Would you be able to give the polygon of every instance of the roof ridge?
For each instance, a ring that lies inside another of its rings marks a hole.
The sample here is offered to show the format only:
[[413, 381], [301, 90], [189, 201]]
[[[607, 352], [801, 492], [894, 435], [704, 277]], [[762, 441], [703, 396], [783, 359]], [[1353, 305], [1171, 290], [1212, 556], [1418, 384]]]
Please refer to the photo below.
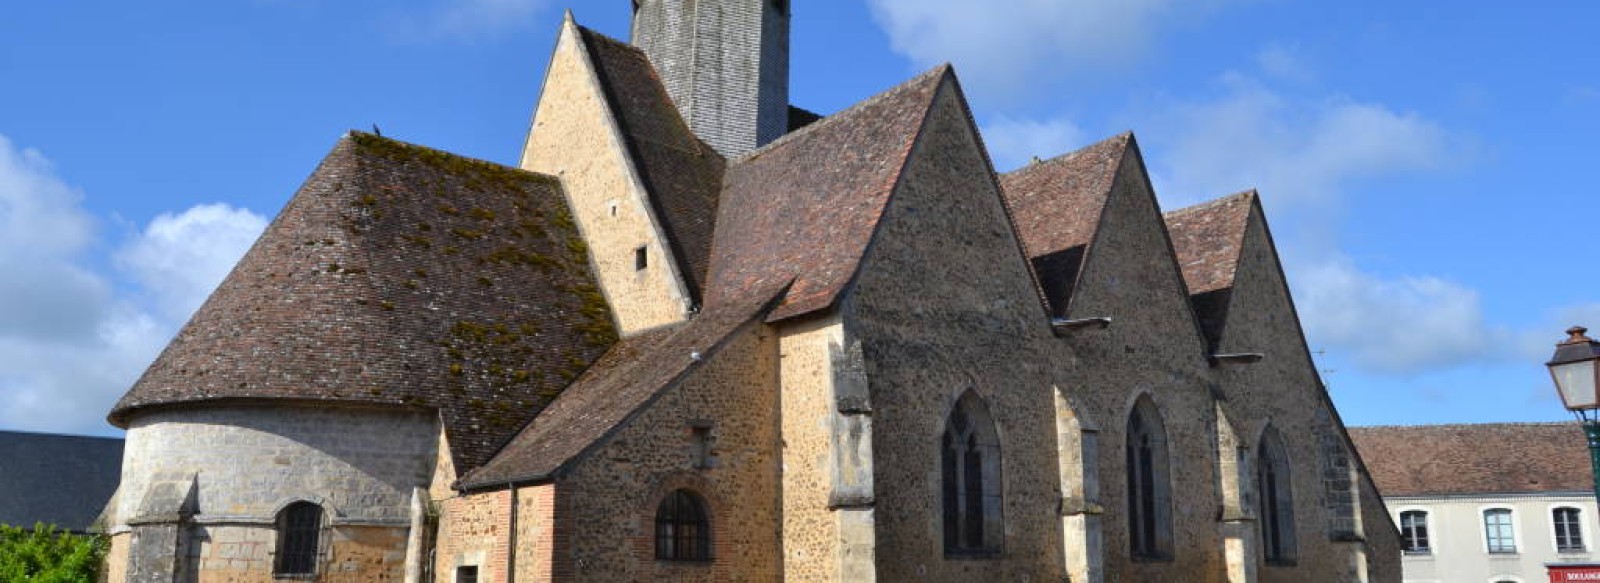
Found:
[[1164, 217], [1173, 217], [1207, 210], [1233, 201], [1242, 198], [1260, 197], [1257, 189], [1252, 188], [1211, 199], [1162, 213]]
[[1547, 427], [1560, 426], [1578, 426], [1578, 421], [1507, 421], [1505, 422], [1462, 423], [1427, 424], [1405, 425], [1398, 424], [1382, 425], [1348, 426], [1349, 430], [1386, 430], [1391, 429], [1404, 430], [1439, 428], [1480, 428], [1503, 427], [1520, 427], [1543, 426]]
[[898, 94], [948, 74], [954, 68], [948, 63], [944, 63], [856, 103], [845, 109], [823, 117], [816, 121], [794, 131], [787, 133], [768, 143], [741, 155], [726, 159], [730, 165], [747, 161], [758, 157], [770, 151], [824, 128], [836, 125], [841, 120], [888, 99]]
[[1131, 129], [1111, 136], [1062, 154], [1017, 168], [1002, 174], [1006, 176], [1019, 176], [1031, 170], [1040, 169], [1068, 162], [1097, 148], [1120, 141], [1118, 148], [1124, 155], [1127, 150], [1127, 145], [1133, 142], [1133, 133]]

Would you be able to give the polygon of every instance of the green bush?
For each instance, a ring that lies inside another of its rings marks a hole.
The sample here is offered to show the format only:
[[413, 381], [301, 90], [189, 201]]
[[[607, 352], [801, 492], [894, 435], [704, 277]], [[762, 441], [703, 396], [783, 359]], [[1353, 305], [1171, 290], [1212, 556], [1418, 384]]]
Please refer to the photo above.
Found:
[[8, 582], [59, 583], [95, 583], [104, 558], [108, 542], [103, 535], [80, 536], [57, 530], [54, 526], [38, 524], [30, 530], [0, 524], [0, 581]]

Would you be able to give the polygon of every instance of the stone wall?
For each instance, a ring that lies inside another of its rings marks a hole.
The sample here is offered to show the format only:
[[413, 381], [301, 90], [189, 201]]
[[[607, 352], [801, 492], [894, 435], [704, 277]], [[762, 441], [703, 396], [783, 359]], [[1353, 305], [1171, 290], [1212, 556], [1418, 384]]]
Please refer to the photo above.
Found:
[[1344, 581], [1362, 581], [1366, 548], [1384, 549], [1383, 541], [1369, 538], [1393, 530], [1380, 522], [1373, 533], [1357, 515], [1365, 503], [1358, 498], [1361, 483], [1371, 481], [1359, 474], [1343, 432], [1323, 390], [1306, 345], [1262, 214], [1254, 207], [1247, 223], [1224, 332], [1217, 350], [1223, 353], [1263, 353], [1263, 360], [1249, 364], [1223, 364], [1216, 369], [1215, 382], [1226, 399], [1223, 406], [1240, 432], [1250, 460], [1254, 460], [1262, 431], [1270, 424], [1279, 431], [1291, 462], [1297, 549], [1293, 564], [1261, 564], [1258, 581], [1302, 581], [1312, 574], [1332, 576]]
[[[653, 214], [643, 186], [625, 148], [615, 116], [611, 112], [575, 24], [565, 23], [551, 60], [520, 165], [523, 169], [559, 177], [579, 228], [588, 247], [597, 278], [623, 336], [685, 319], [690, 305], [689, 296], [661, 228], [661, 222]], [[635, 249], [645, 247], [649, 265], [643, 270], [635, 269]]]
[[119, 503], [112, 523], [120, 528], [136, 517], [152, 483], [199, 475], [196, 522], [271, 523], [280, 509], [299, 499], [321, 504], [333, 524], [369, 524], [408, 527], [412, 488], [428, 486], [435, 461], [439, 430], [436, 414], [404, 409], [348, 408], [275, 402], [268, 406], [242, 404], [156, 409], [132, 418], [127, 436]]
[[[860, 339], [870, 391], [877, 580], [883, 581], [1060, 581], [1063, 575], [1052, 343], [1048, 323], [994, 183], [952, 81], [946, 80], [868, 252], [854, 288], [842, 307], [847, 336]], [[1000, 441], [1002, 539], [997, 557], [973, 558], [946, 556], [941, 505], [941, 439], [954, 402], [970, 389], [982, 398], [994, 418]]]
[[[1065, 315], [1072, 319], [1107, 317], [1113, 320], [1107, 329], [1080, 328], [1064, 332], [1057, 344], [1061, 352], [1049, 360], [1059, 365], [1061, 390], [1077, 405], [1081, 417], [1101, 427], [1098, 452], [1106, 581], [1221, 581], [1226, 579], [1225, 539], [1221, 527], [1218, 423], [1204, 346], [1137, 149], [1130, 149], [1118, 170]], [[1169, 488], [1177, 497], [1169, 502], [1173, 545], [1170, 558], [1135, 558], [1131, 549], [1126, 457], [1128, 420], [1135, 401], [1147, 394], [1161, 417], [1169, 453]]]
[[829, 506], [832, 478], [831, 438], [835, 415], [831, 383], [833, 373], [830, 347], [845, 344], [843, 327], [837, 316], [809, 320], [780, 327], [781, 380], [782, 490], [783, 575], [786, 581], [840, 581], [841, 541], [838, 518]]
[[504, 583], [510, 541], [508, 535], [511, 528], [511, 490], [498, 490], [448, 498], [437, 502], [439, 515], [434, 567], [435, 581], [439, 583], [454, 583], [457, 569], [463, 566], [478, 566], [478, 580], [485, 583]]
[[[775, 581], [780, 579], [777, 391], [778, 343], [770, 330], [756, 322], [740, 330], [701, 366], [666, 390], [572, 466], [557, 482], [557, 531], [571, 534], [558, 539], [554, 560], [557, 580], [610, 581]], [[654, 517], [660, 501], [676, 488], [689, 488], [703, 497], [710, 510], [712, 560], [707, 563], [657, 561], [654, 554]], [[693, 440], [696, 428], [709, 429], [709, 464], [699, 465]]]

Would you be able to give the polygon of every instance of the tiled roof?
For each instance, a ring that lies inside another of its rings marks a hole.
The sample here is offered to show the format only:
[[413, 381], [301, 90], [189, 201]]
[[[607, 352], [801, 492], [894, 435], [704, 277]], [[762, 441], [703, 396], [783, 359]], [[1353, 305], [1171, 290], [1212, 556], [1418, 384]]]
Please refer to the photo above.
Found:
[[1209, 345], [1214, 350], [1220, 341], [1226, 321], [1230, 296], [1248, 222], [1257, 197], [1256, 191], [1250, 190], [1167, 213], [1164, 217], [1185, 282], [1191, 294], [1191, 300]]
[[237, 399], [290, 399], [413, 406], [439, 410], [460, 469], [478, 466], [616, 341], [616, 332], [588, 262], [588, 254], [554, 178], [354, 132], [337, 145], [231, 273], [112, 411], [109, 420], [124, 428], [138, 408]]
[[712, 260], [707, 306], [766, 296], [792, 280], [793, 285], [784, 302], [768, 317], [774, 321], [828, 308], [854, 275], [942, 82], [950, 77], [949, 66], [941, 66], [849, 109], [820, 120], [733, 162], [727, 171]]
[[1001, 176], [1000, 183], [1023, 247], [1033, 263], [1051, 310], [1057, 316], [1064, 315], [1088, 246], [1092, 240], [1117, 173], [1132, 141], [1132, 133], [1125, 133], [1056, 158], [1034, 163]]
[[457, 487], [470, 489], [545, 479], [604, 437], [661, 393], [713, 358], [726, 340], [747, 323], [757, 322], [771, 305], [770, 299], [704, 313], [688, 321], [639, 334], [622, 340], [598, 361], [486, 465], [462, 477]]
[[1029, 257], [1039, 257], [1091, 242], [1100, 219], [1100, 215], [1132, 137], [1132, 133], [1125, 133], [1047, 161], [1034, 163], [1001, 176], [1001, 185]]
[[681, 117], [645, 54], [640, 49], [584, 28], [579, 27], [611, 109], [615, 114], [656, 215], [663, 223], [671, 248], [693, 296], [698, 301], [705, 283], [725, 162], [722, 156], [695, 136]]
[[40, 522], [75, 532], [86, 532], [109, 502], [119, 483], [124, 444], [123, 439], [0, 431], [0, 524], [29, 528]]
[[1257, 195], [1253, 189], [1170, 212], [1164, 215], [1185, 281], [1191, 294], [1204, 293], [1232, 286], [1247, 223]]
[[1584, 430], [1576, 423], [1503, 423], [1447, 425], [1354, 427], [1347, 430], [1382, 496], [1403, 496], [1561, 492], [1591, 492], [1594, 484]]

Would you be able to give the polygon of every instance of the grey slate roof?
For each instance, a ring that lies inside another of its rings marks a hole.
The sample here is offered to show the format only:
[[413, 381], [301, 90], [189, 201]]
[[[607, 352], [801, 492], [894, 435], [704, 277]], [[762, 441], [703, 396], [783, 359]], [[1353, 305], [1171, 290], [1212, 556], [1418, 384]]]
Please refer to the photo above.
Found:
[[617, 339], [616, 332], [560, 186], [554, 178], [361, 133], [351, 133], [336, 146], [230, 274], [112, 411], [109, 420], [123, 427], [139, 408], [244, 399], [335, 401], [439, 410], [459, 470], [481, 465]]
[[0, 431], [0, 524], [30, 528], [40, 522], [75, 532], [86, 532], [105, 508], [119, 484], [124, 444], [123, 439], [8, 431]]

